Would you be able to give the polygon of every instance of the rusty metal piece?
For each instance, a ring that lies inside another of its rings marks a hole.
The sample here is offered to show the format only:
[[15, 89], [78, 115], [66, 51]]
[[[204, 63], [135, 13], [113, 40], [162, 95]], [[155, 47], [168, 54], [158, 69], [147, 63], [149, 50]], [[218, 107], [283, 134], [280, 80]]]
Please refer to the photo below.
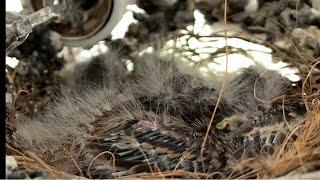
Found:
[[[62, 13], [64, 17], [60, 17], [59, 21], [55, 21], [50, 25], [50, 29], [56, 32], [60, 35], [60, 38], [64, 45], [69, 46], [83, 47], [90, 46], [95, 44], [99, 41], [105, 39], [120, 20], [126, 8], [127, 0], [115, 1], [117, 0], [65, 0], [64, 5], [68, 8]], [[34, 11], [41, 9], [45, 6], [52, 6], [55, 1], [53, 0], [22, 0], [22, 4], [24, 8], [28, 8]]]

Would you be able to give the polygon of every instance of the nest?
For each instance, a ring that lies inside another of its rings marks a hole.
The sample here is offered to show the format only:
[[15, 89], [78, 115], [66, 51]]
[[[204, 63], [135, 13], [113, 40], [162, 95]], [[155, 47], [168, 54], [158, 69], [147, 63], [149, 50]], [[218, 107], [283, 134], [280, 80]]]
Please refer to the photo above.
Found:
[[[301, 129], [302, 133], [294, 142], [284, 144], [280, 147], [277, 150], [271, 157], [257, 157], [244, 161], [237, 167], [235, 167], [235, 171], [245, 167], [250, 167], [252, 170], [244, 174], [233, 173], [229, 176], [225, 176], [224, 174], [217, 172], [213, 174], [201, 173], [194, 173], [181, 170], [150, 173], [143, 173], [127, 176], [124, 178], [161, 178], [182, 177], [187, 175], [194, 178], [209, 178], [217, 174], [224, 178], [250, 178], [254, 177], [263, 178], [269, 178], [283, 176], [289, 173], [294, 174], [304, 173], [316, 169], [319, 164], [320, 158], [320, 142], [319, 138], [320, 134], [319, 130], [320, 126], [320, 105], [319, 100], [312, 105], [313, 110], [309, 111], [305, 119], [292, 128], [292, 132]], [[15, 155], [14, 157], [18, 163], [19, 168], [28, 170], [41, 169], [45, 169], [52, 178], [82, 178], [56, 170], [55, 168], [47, 164], [35, 155], [33, 154], [23, 154], [17, 153], [21, 155]], [[285, 139], [289, 139], [292, 134], [289, 134]]]
[[[279, 147], [273, 155], [269, 157], [260, 156], [247, 160], [241, 164], [239, 168], [248, 167], [252, 170], [245, 174], [240, 175], [235, 173], [230, 177], [235, 178], [250, 178], [254, 177], [261, 178], [272, 178], [287, 175], [300, 174], [311, 172], [317, 170], [319, 164], [320, 156], [319, 151], [320, 146], [319, 145], [320, 141], [318, 137], [319, 133], [319, 112], [320, 105], [317, 101], [313, 106], [314, 109], [308, 112], [305, 119], [296, 125], [292, 127], [291, 132], [302, 130], [301, 135], [294, 142], [286, 143]], [[286, 138], [287, 141], [293, 133], [291, 133]]]
[[[273, 56], [298, 69], [301, 80], [295, 88], [290, 101], [299, 102], [307, 112], [302, 119], [293, 124], [285, 123], [289, 130], [284, 139], [284, 143], [276, 148], [271, 154], [265, 154], [263, 149], [254, 156], [244, 160], [239, 164], [232, 164], [228, 173], [216, 171], [212, 173], [202, 172], [193, 172], [177, 169], [164, 171], [155, 167], [156, 171], [119, 176], [119, 178], [181, 178], [186, 177], [197, 178], [272, 178], [306, 173], [319, 170], [320, 158], [320, 70], [319, 55], [316, 42], [311, 41], [320, 36], [317, 27], [312, 26], [312, 22], [299, 21], [299, 25], [306, 25], [310, 28], [301, 27], [294, 29], [290, 29], [280, 26], [274, 34], [267, 32], [269, 41], [262, 41], [242, 32], [234, 37], [266, 45], [273, 50]], [[62, 81], [53, 72], [61, 69], [61, 59], [56, 56], [57, 51], [47, 53], [41, 47], [38, 51], [53, 57], [49, 62], [42, 61], [48, 57], [41, 58], [41, 67], [36, 68], [38, 72], [32, 71], [32, 63], [19, 63], [24, 67], [31, 68], [27, 73], [32, 74], [32, 80], [34, 84], [30, 84], [29, 80], [24, 78], [10, 68], [8, 81], [14, 81], [17, 87], [16, 89], [15, 100], [8, 106], [13, 107], [8, 113], [6, 121], [7, 125], [7, 152], [17, 160], [19, 169], [26, 170], [44, 169], [51, 178], [83, 178], [84, 174], [91, 174], [90, 166], [94, 166], [94, 161], [105, 155], [115, 161], [115, 156], [112, 152], [106, 151], [96, 154], [89, 163], [89, 167], [83, 170], [75, 159], [69, 158], [80, 172], [79, 177], [59, 170], [45, 160], [38, 157], [38, 155], [30, 152], [21, 152], [16, 148], [11, 135], [15, 130], [16, 120], [22, 115], [33, 115], [39, 108], [44, 110], [47, 105], [43, 103], [35, 107], [30, 106], [30, 99], [39, 103], [45, 96], [45, 102], [51, 101], [48, 94], [56, 93], [51, 89]], [[205, 18], [210, 21], [215, 21], [222, 17], [211, 16], [216, 12], [202, 3], [197, 4], [192, 1], [177, 1], [174, 6], [168, 9], [166, 4], [154, 4], [150, 1], [139, 1], [139, 6], [147, 10], [149, 16], [134, 14], [139, 23], [130, 26], [129, 31], [124, 39], [113, 41], [107, 38], [106, 43], [111, 47], [122, 47], [120, 54], [125, 58], [135, 61], [135, 54], [146, 46], [145, 42], [153, 47], [157, 47], [160, 45], [150, 43], [169, 32], [168, 38], [177, 38], [186, 34], [177, 33], [179, 29], [187, 26], [193, 19], [190, 15], [194, 7], [198, 7], [205, 14]], [[271, 15], [277, 16], [281, 12], [282, 23], [291, 27], [291, 23], [285, 14], [293, 11], [282, 10]], [[232, 53], [240, 51], [226, 47], [218, 50], [210, 56]], [[151, 96], [144, 105], [160, 103], [162, 96]], [[231, 21], [247, 25], [247, 21], [251, 17], [243, 16], [238, 19], [232, 16]], [[285, 33], [285, 37], [281, 40], [291, 46], [284, 47], [274, 43], [277, 37], [282, 37]], [[164, 20], [163, 24], [156, 23], [149, 30], [147, 25], [158, 20], [159, 16]], [[256, 26], [245, 30], [252, 32], [267, 30]], [[20, 47], [22, 54], [32, 54], [27, 47]], [[239, 11], [239, 7], [231, 8], [231, 16]], [[188, 38], [202, 38], [195, 34], [189, 33]], [[167, 113], [177, 114], [179, 113], [186, 114], [186, 112], [175, 110]], [[270, 22], [259, 26], [270, 28]], [[214, 111], [213, 106], [206, 109], [205, 114], [209, 111]], [[297, 2], [296, 8], [306, 8]], [[34, 93], [23, 93], [22, 89], [26, 89]], [[98, 124], [97, 130], [101, 131], [103, 124]], [[111, 74], [104, 74], [103, 78], [110, 78]], [[113, 161], [111, 170], [117, 169]], [[267, 3], [262, 11], [271, 5]], [[168, 22], [174, 18], [175, 24]], [[293, 138], [298, 131], [300, 136]], [[292, 1], [287, 7], [292, 8]], [[43, 81], [42, 74], [47, 74]], [[183, 14], [188, 15], [183, 19]], [[286, 29], [284, 34], [281, 29]], [[187, 52], [193, 50], [187, 48]], [[158, 107], [150, 107], [157, 110]], [[190, 116], [196, 113], [190, 112]], [[224, 4], [220, 2], [219, 7]], [[29, 43], [33, 43], [31, 38]], [[32, 55], [27, 58], [32, 59]], [[84, 80], [79, 77], [79, 81]], [[166, 12], [170, 15], [165, 16]], [[20, 94], [23, 98], [19, 99]], [[116, 70], [122, 71], [122, 68]], [[45, 93], [41, 93], [44, 89]], [[199, 55], [194, 51], [194, 54]]]

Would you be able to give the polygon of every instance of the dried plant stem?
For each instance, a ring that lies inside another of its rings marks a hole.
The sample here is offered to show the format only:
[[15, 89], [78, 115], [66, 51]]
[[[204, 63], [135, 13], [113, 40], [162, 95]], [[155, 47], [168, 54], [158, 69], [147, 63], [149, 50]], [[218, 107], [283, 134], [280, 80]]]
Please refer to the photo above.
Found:
[[303, 82], [302, 87], [302, 95], [305, 105], [307, 111], [309, 111], [309, 109], [306, 97], [305, 90], [305, 86], [308, 79], [311, 75], [311, 74], [317, 65], [320, 64], [320, 61], [319, 61], [315, 63], [312, 67], [308, 74]]
[[105, 154], [110, 154], [112, 157], [113, 168], [113, 172], [116, 172], [116, 167], [115, 162], [116, 158], [115, 158], [114, 154], [109, 151], [105, 151], [103, 152], [102, 152], [96, 156], [92, 159], [88, 166], [87, 172], [90, 179], [92, 179], [91, 175], [90, 174], [90, 168], [95, 160], [101, 156]]
[[225, 44], [226, 60], [226, 64], [225, 69], [224, 76], [221, 89], [219, 93], [219, 96], [216, 104], [212, 115], [209, 123], [207, 129], [203, 142], [201, 147], [200, 156], [202, 162], [203, 170], [205, 170], [204, 159], [203, 154], [208, 137], [213, 123], [213, 120], [214, 118], [220, 102], [221, 100], [225, 85], [227, 80], [228, 74], [228, 49], [227, 38], [228, 40], [227, 31], [227, 5], [228, 1], [226, 0], [223, 2], [225, 3], [224, 8], [224, 26], [225, 32], [224, 30], [225, 38]]

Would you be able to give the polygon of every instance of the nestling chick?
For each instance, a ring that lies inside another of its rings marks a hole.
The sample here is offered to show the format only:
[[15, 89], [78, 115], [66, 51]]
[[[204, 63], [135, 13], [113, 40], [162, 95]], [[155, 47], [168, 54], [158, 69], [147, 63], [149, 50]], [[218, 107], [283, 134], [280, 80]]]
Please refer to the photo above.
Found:
[[[112, 178], [140, 172], [149, 172], [181, 169], [197, 172], [205, 172], [224, 171], [228, 159], [243, 141], [234, 143], [233, 136], [217, 123], [224, 123], [223, 119], [235, 116], [242, 117], [233, 122], [229, 121], [230, 125], [235, 122], [257, 126], [264, 124], [263, 113], [273, 111], [273, 103], [269, 101], [287, 92], [284, 81], [280, 75], [274, 72], [270, 73], [262, 73], [254, 68], [246, 69], [243, 73], [227, 82], [224, 92], [218, 107], [214, 122], [217, 126], [209, 131], [207, 142], [203, 150], [203, 158], [201, 158], [201, 147], [213, 111], [218, 99], [220, 88], [215, 79], [202, 76], [196, 68], [189, 67], [181, 62], [171, 58], [161, 58], [155, 55], [145, 57], [135, 63], [135, 69], [129, 77], [125, 71], [123, 63], [113, 54], [107, 54], [88, 63], [70, 74], [68, 81], [72, 83], [68, 86], [62, 87], [61, 93], [55, 99], [54, 103], [49, 106], [47, 112], [34, 118], [20, 122], [14, 135], [17, 142], [16, 146], [25, 151], [32, 151], [50, 164], [54, 165], [60, 169], [73, 174], [83, 174], [87, 177], [100, 178]], [[70, 157], [75, 159], [79, 165], [80, 171]]]
[[[163, 59], [155, 56], [150, 56], [145, 59], [136, 63], [135, 75], [137, 76], [137, 81], [135, 91], [137, 96], [147, 110], [151, 110], [158, 114], [167, 114], [182, 118], [186, 122], [194, 125], [200, 129], [206, 129], [207, 125], [215, 106], [218, 97], [218, 93], [215, 82], [211, 82], [202, 75], [199, 72], [196, 68], [192, 68], [183, 63], [172, 58]], [[217, 119], [229, 115], [232, 110], [226, 105], [223, 99], [218, 109]]]

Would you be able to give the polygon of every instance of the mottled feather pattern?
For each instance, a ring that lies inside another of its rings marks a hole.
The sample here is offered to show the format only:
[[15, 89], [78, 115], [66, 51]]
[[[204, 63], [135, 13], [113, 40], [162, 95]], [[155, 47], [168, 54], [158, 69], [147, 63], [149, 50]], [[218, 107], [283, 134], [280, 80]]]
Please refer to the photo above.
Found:
[[[240, 133], [246, 133], [258, 126], [266, 126], [278, 120], [272, 120], [275, 116], [263, 118], [268, 112], [283, 113], [275, 108], [272, 102], [267, 103], [257, 100], [254, 93], [256, 87], [256, 95], [265, 100], [269, 100], [286, 93], [285, 80], [276, 72], [266, 74], [252, 67], [244, 70], [241, 74], [228, 80], [214, 120], [214, 125], [226, 122], [224, 126], [214, 127], [209, 131], [208, 138], [203, 154], [204, 159], [201, 159], [201, 146], [204, 139], [209, 121], [218, 99], [220, 88], [218, 82], [222, 81], [211, 77], [205, 77], [195, 68], [191, 68], [184, 63], [173, 58], [161, 58], [155, 55], [147, 56], [136, 62], [134, 71], [130, 75], [126, 72], [125, 67], [116, 54], [110, 52], [103, 56], [94, 59], [69, 73], [67, 79], [68, 85], [63, 86], [52, 104], [48, 105], [48, 111], [29, 119], [25, 118], [19, 123], [13, 136], [17, 140], [16, 147], [33, 152], [49, 163], [64, 171], [76, 174], [80, 172], [69, 158], [73, 157], [79, 165], [82, 172], [86, 177], [101, 178], [111, 178], [141, 172], [150, 172], [181, 169], [197, 172], [203, 172], [226, 171], [225, 166], [228, 159], [233, 159], [236, 150], [243, 145], [245, 138]], [[246, 153], [244, 148], [240, 148], [240, 154]], [[113, 157], [115, 157], [115, 167], [113, 167]]]

